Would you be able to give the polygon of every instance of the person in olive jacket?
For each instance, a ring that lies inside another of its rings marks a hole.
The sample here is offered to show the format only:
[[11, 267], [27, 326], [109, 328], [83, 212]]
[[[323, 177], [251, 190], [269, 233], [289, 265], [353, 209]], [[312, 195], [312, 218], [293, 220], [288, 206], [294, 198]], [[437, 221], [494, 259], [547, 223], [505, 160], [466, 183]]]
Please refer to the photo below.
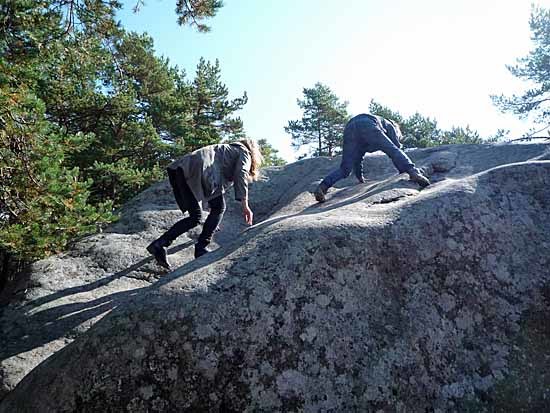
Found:
[[171, 163], [167, 168], [169, 181], [173, 189], [176, 202], [183, 213], [188, 212], [189, 216], [177, 222], [159, 238], [153, 242], [147, 247], [147, 251], [153, 255], [160, 266], [170, 269], [166, 256], [166, 249], [177, 237], [193, 228], [199, 224], [202, 216], [200, 203], [208, 205], [210, 212], [203, 225], [203, 229], [195, 246], [195, 259], [208, 252], [207, 247], [223, 217], [226, 206], [224, 196], [225, 191], [233, 185], [236, 200], [241, 202], [242, 211], [245, 222], [251, 226], [253, 219], [253, 214], [248, 203], [248, 183], [257, 180], [259, 176], [259, 170], [263, 159], [258, 146], [254, 141], [247, 139], [231, 143], [211, 145], [199, 149]]

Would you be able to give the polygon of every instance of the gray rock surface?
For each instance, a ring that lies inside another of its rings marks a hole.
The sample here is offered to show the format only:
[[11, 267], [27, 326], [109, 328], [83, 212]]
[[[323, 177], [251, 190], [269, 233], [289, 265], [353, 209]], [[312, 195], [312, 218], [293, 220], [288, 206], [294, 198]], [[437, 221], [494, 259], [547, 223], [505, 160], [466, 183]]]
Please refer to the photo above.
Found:
[[267, 180], [254, 185], [250, 194], [257, 224], [247, 229], [242, 223], [238, 203], [231, 202], [217, 239], [219, 250], [192, 261], [192, 244], [198, 233], [182, 236], [171, 249], [170, 260], [176, 271], [165, 273], [148, 258], [143, 248], [181, 216], [164, 181], [141, 193], [123, 209], [121, 220], [103, 233], [80, 240], [68, 253], [37, 262], [19, 299], [1, 310], [0, 327], [0, 412], [115, 411], [149, 412], [180, 411], [371, 411], [375, 412], [488, 411], [518, 406], [517, 411], [549, 411], [550, 407], [550, 147], [550, 145], [461, 145], [410, 151], [411, 157], [432, 176], [433, 185], [423, 190], [396, 172], [385, 155], [368, 155], [365, 161], [366, 184], [356, 185], [352, 178], [339, 182], [324, 205], [315, 204], [309, 192], [340, 160], [320, 157], [266, 170]]

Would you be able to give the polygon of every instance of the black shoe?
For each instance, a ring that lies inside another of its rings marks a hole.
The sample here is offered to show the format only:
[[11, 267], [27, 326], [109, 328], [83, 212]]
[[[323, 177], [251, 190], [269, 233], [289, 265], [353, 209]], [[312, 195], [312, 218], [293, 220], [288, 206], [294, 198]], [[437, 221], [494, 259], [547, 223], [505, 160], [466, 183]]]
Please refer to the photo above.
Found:
[[153, 255], [159, 265], [167, 269], [171, 269], [167, 259], [166, 249], [160, 244], [159, 239], [153, 242], [146, 248], [149, 253]]
[[326, 194], [328, 190], [328, 189], [326, 185], [322, 183], [320, 183], [316, 189], [314, 193], [315, 199], [320, 203], [322, 203], [326, 201], [325, 193]]
[[422, 188], [426, 187], [430, 185], [430, 182], [428, 178], [424, 176], [422, 172], [418, 169], [418, 168], [414, 167], [407, 171], [407, 172], [411, 180], [419, 184]]
[[211, 251], [207, 249], [206, 246], [199, 246], [199, 244], [196, 244], [195, 246], [195, 250], [194, 255], [195, 259], [200, 257], [204, 255], [209, 252]]

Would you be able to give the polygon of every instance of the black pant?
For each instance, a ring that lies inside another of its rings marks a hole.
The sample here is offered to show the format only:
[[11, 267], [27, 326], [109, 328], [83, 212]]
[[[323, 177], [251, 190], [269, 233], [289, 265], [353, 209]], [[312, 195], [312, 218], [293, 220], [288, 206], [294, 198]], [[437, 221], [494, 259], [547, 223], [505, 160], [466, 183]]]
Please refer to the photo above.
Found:
[[[186, 181], [182, 169], [180, 168], [174, 170], [168, 170], [169, 181], [172, 187], [176, 201], [180, 209], [184, 214], [188, 212], [189, 216], [175, 223], [160, 239], [164, 247], [170, 245], [177, 237], [193, 228], [199, 224], [202, 216], [202, 212], [199, 203], [193, 194]], [[226, 208], [225, 200], [223, 194], [207, 202], [210, 208], [210, 212], [203, 226], [203, 230], [198, 239], [198, 245], [204, 247], [211, 242], [213, 234], [221, 221]]]

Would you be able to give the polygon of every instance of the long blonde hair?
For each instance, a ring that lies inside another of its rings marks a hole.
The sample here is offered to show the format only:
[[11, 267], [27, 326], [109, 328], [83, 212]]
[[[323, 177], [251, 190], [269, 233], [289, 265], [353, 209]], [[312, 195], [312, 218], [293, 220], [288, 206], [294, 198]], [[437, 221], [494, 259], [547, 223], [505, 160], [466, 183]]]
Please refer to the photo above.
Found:
[[251, 167], [249, 173], [249, 181], [257, 181], [261, 177], [260, 173], [260, 169], [264, 159], [257, 142], [251, 139], [245, 139], [237, 141], [246, 147], [249, 151], [251, 156]]

